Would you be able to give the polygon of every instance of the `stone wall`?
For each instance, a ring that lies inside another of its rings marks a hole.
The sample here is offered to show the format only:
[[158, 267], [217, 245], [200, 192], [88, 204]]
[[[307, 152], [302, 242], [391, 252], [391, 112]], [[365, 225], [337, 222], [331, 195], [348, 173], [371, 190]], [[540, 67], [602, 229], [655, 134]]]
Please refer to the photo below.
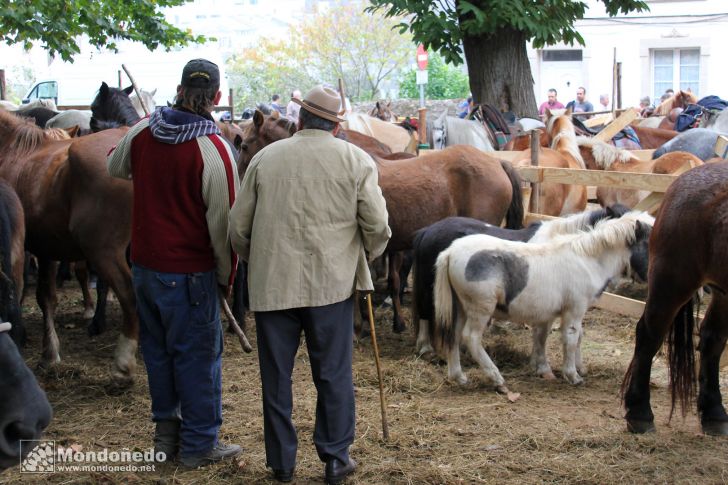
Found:
[[[402, 117], [408, 116], [417, 117], [419, 105], [419, 99], [401, 99], [392, 101], [391, 109], [395, 115]], [[429, 114], [439, 115], [447, 109], [448, 115], [456, 116], [457, 106], [462, 100], [460, 99], [455, 99], [451, 100], [426, 100], [426, 106]], [[374, 108], [376, 101], [369, 102], [360, 102], [352, 103], [353, 112], [364, 112], [368, 114]]]

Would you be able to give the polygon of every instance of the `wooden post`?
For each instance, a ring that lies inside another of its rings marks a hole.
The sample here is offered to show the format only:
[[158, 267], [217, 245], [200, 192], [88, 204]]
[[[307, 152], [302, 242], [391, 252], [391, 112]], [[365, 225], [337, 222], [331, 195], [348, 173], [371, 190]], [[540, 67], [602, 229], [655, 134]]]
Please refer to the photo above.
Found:
[[617, 96], [616, 101], [617, 105], [617, 109], [622, 109], [622, 62], [617, 62], [617, 74], [616, 72], [617, 80]]
[[[531, 131], [531, 137], [530, 141], [531, 149], [531, 166], [539, 166], [540, 131], [536, 129]], [[529, 212], [540, 213], [540, 183], [536, 182], [532, 184], [531, 199], [531, 203], [529, 206]]]
[[7, 95], [6, 84], [5, 75], [5, 71], [4, 69], [0, 69], [0, 100], [6, 100]]
[[430, 148], [427, 142], [427, 131], [426, 127], [427, 109], [423, 107], [418, 109], [418, 132], [419, 144], [418, 148]]
[[121, 68], [124, 70], [132, 84], [132, 86], [138, 97], [142, 109], [146, 117], [150, 114], [142, 96], [134, 79], [127, 68], [123, 63]]
[[616, 107], [617, 85], [616, 78], [617, 76], [616, 47], [614, 47], [612, 77], [613, 75], [612, 96], [612, 110], [613, 118], [617, 119], [616, 118], [616, 112], [615, 114]]
[[233, 89], [229, 87], [228, 100], [228, 104], [230, 107], [230, 122], [232, 123], [234, 120], [234, 114], [233, 93]]
[[121, 89], [122, 89], [122, 72], [121, 70], [117, 70], [118, 88]]

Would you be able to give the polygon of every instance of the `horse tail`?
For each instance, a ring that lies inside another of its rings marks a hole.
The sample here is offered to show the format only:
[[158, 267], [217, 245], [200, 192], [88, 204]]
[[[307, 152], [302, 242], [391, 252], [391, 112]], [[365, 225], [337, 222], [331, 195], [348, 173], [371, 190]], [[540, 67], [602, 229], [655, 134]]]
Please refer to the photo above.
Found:
[[455, 341], [455, 332], [454, 323], [456, 319], [454, 301], [454, 291], [451, 285], [449, 272], [450, 256], [451, 250], [449, 249], [444, 251], [438, 256], [436, 264], [436, 274], [434, 287], [435, 319], [434, 337], [432, 341], [434, 348], [443, 355], [447, 355], [451, 349], [453, 345], [457, 345]]
[[423, 290], [420, 283], [418, 280], [421, 275], [418, 260], [420, 248], [425, 231], [423, 230], [418, 230], [414, 236], [412, 246], [413, 259], [412, 272], [412, 286], [411, 309], [411, 317], [413, 324], [412, 325], [415, 337], [419, 334], [420, 326], [420, 320], [419, 303], [421, 299], [418, 293]]
[[673, 322], [672, 331], [667, 340], [667, 348], [669, 367], [669, 383], [672, 396], [670, 418], [671, 418], [677, 402], [679, 400], [683, 418], [688, 408], [695, 398], [695, 352], [693, 340], [693, 334], [695, 323], [693, 312], [693, 298], [683, 305], [677, 313]]
[[501, 160], [500, 162], [503, 169], [511, 182], [512, 190], [512, 198], [506, 214], [506, 228], [511, 229], [518, 229], [523, 228], [524, 209], [523, 204], [523, 198], [521, 194], [521, 179], [518, 173], [511, 163], [506, 161]]

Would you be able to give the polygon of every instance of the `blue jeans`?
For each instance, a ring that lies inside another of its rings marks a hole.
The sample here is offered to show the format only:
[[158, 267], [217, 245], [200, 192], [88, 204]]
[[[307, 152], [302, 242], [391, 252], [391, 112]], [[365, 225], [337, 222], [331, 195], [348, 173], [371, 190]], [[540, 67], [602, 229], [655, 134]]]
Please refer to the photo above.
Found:
[[180, 455], [184, 457], [203, 454], [214, 448], [222, 421], [221, 380], [222, 337], [215, 271], [185, 274], [157, 272], [135, 264], [132, 271], [140, 325], [140, 344], [147, 372], [152, 404], [152, 416], [154, 421], [181, 419], [180, 438]]

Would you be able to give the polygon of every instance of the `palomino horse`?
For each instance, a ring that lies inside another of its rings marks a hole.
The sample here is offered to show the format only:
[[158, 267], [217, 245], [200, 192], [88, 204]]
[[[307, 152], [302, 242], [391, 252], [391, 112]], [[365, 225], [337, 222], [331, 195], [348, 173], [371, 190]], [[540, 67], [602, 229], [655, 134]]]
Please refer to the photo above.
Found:
[[369, 116], [374, 117], [386, 122], [397, 122], [397, 116], [392, 112], [391, 107], [391, 101], [389, 101], [385, 104], [381, 101], [377, 101], [374, 108], [370, 111]]
[[[578, 148], [570, 110], [559, 113], [546, 110], [547, 117], [546, 121], [547, 127], [546, 136], [551, 142], [551, 148], [539, 148], [539, 166], [558, 168], [585, 169], [585, 165]], [[539, 213], [547, 215], [555, 216], [566, 215], [581, 212], [586, 209], [587, 199], [587, 191], [585, 186], [553, 183], [541, 183], [539, 202]], [[522, 152], [521, 156], [513, 160], [513, 166], [530, 166], [530, 160], [531, 154], [530, 149]], [[531, 199], [531, 210], [534, 209], [535, 196]]]
[[[603, 170], [623, 172], [667, 174], [673, 173], [687, 164], [692, 168], [704, 164], [702, 160], [687, 152], [675, 152], [667, 153], [655, 160], [643, 161], [634, 156], [631, 152], [613, 146], [592, 138], [579, 137], [577, 141], [587, 168], [591, 170]], [[625, 189], [610, 187], [598, 187], [596, 193], [598, 203], [604, 207], [614, 204], [619, 203], [631, 208], [647, 196], [650, 192], [633, 189]]]
[[[379, 183], [386, 201], [392, 235], [388, 245], [388, 251], [400, 251], [410, 249], [415, 231], [446, 217], [455, 215], [471, 217], [498, 225], [505, 219], [507, 227], [516, 229], [522, 227], [523, 209], [520, 194], [520, 179], [508, 162], [501, 162], [472, 147], [466, 146], [457, 146], [405, 160], [385, 160], [374, 157], [379, 170]], [[265, 146], [275, 141], [292, 135], [296, 128], [284, 120], [276, 120], [257, 111], [241, 148], [239, 171], [241, 179], [253, 156]]]
[[[600, 220], [620, 217], [630, 210], [618, 204], [612, 207], [572, 215], [565, 218], [556, 218], [552, 220], [535, 222], [522, 229], [507, 229], [491, 225], [475, 219], [460, 217], [449, 217], [418, 231], [413, 242], [414, 273], [413, 278], [412, 318], [417, 337], [416, 350], [420, 355], [434, 350], [431, 345], [435, 328], [433, 295], [436, 260], [439, 254], [450, 246], [453, 241], [465, 236], [475, 234], [484, 234], [511, 241], [534, 242], [544, 242], [563, 234], [571, 234], [591, 228]], [[429, 323], [424, 326], [420, 320], [425, 320]]]
[[130, 182], [112, 178], [107, 172], [106, 155], [118, 142], [126, 130], [116, 129], [69, 140], [53, 141], [40, 129], [5, 112], [0, 112], [0, 176], [16, 190], [25, 211], [26, 247], [39, 261], [37, 296], [43, 315], [45, 328], [42, 364], [52, 364], [60, 361], [59, 344], [54, 325], [54, 314], [57, 301], [55, 290], [55, 261], [64, 260], [75, 261], [86, 259], [113, 288], [120, 302], [124, 318], [122, 331], [115, 354], [114, 376], [126, 380], [131, 380], [136, 362], [135, 358], [138, 336], [138, 325], [130, 274], [125, 255], [130, 238], [132, 187]]
[[622, 387], [628, 429], [635, 433], [654, 432], [654, 417], [650, 404], [650, 375], [653, 358], [667, 336], [669, 367], [669, 385], [672, 392], [671, 416], [679, 399], [683, 414], [694, 399], [696, 378], [693, 335], [694, 325], [692, 298], [697, 291], [708, 284], [713, 290], [706, 315], [699, 327], [700, 343], [699, 387], [697, 405], [703, 432], [712, 435], [728, 435], [728, 417], [722, 403], [719, 381], [719, 362], [728, 338], [728, 274], [725, 270], [725, 262], [728, 258], [728, 226], [724, 223], [728, 209], [728, 162], [717, 162], [704, 165], [681, 175], [668, 189], [659, 212], [650, 241], [649, 260], [648, 295], [643, 315], [637, 324], [634, 355], [625, 376]]
[[52, 410], [45, 393], [39, 386], [35, 377], [27, 366], [16, 345], [8, 334], [12, 324], [4, 322], [0, 324], [0, 393], [3, 397], [0, 401], [0, 458], [0, 474], [6, 469], [17, 466], [37, 443], [30, 441], [40, 439], [42, 432], [48, 425], [52, 416]]
[[406, 129], [398, 125], [380, 120], [380, 119], [359, 113], [352, 113], [347, 116], [347, 120], [341, 124], [342, 128], [359, 132], [375, 138], [389, 147], [394, 152], [405, 152], [416, 154], [418, 143], [416, 133], [410, 132]]
[[436, 323], [434, 345], [448, 361], [448, 377], [463, 385], [468, 381], [460, 366], [460, 343], [466, 345], [470, 354], [480, 365], [487, 378], [501, 391], [506, 391], [503, 378], [482, 346], [482, 335], [494, 318], [529, 324], [540, 328], [534, 331], [534, 351], [531, 362], [538, 375], [548, 376], [552, 372], [545, 355], [545, 342], [553, 320], [560, 315], [562, 321], [563, 377], [572, 384], [580, 384], [585, 371], [579, 350], [582, 338], [582, 320], [588, 308], [595, 302], [609, 281], [631, 268], [646, 279], [647, 261], [647, 242], [651, 227], [642, 213], [630, 212], [618, 219], [602, 221], [591, 231], [559, 236], [541, 244], [509, 241], [482, 234], [466, 236], [455, 241], [437, 257], [434, 292]]

